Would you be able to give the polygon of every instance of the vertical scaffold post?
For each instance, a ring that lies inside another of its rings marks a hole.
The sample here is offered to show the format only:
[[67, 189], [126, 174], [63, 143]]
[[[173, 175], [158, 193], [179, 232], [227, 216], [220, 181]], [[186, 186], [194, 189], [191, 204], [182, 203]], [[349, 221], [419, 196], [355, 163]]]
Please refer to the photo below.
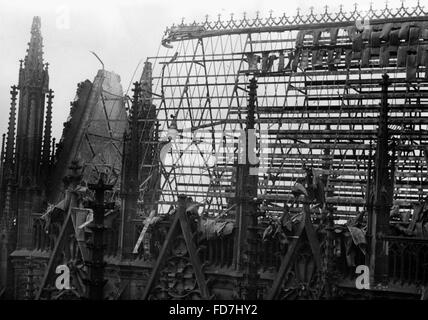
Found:
[[104, 252], [103, 233], [105, 228], [104, 223], [104, 214], [106, 209], [113, 209], [114, 203], [104, 204], [104, 192], [107, 190], [112, 190], [113, 185], [105, 184], [104, 177], [102, 173], [97, 184], [89, 184], [89, 189], [94, 190], [95, 192], [95, 201], [90, 204], [94, 211], [93, 215], [94, 217], [92, 222], [89, 227], [93, 231], [92, 241], [88, 245], [89, 249], [91, 249], [91, 261], [88, 263], [89, 267], [89, 281], [87, 281], [89, 285], [88, 296], [90, 300], [103, 300], [103, 289], [105, 284], [104, 275]]
[[257, 299], [257, 281], [258, 277], [257, 262], [257, 205], [256, 201], [258, 176], [255, 171], [249, 169], [256, 168], [258, 164], [253, 163], [254, 141], [255, 111], [257, 100], [257, 80], [253, 76], [248, 87], [249, 91], [246, 127], [241, 137], [240, 160], [237, 169], [237, 187], [236, 191], [237, 209], [237, 224], [238, 230], [235, 254], [237, 269], [242, 269], [244, 273], [244, 282], [242, 295], [244, 299]]
[[371, 282], [375, 284], [386, 284], [388, 275], [388, 252], [387, 243], [381, 238], [388, 234], [390, 209], [392, 196], [391, 179], [389, 172], [389, 152], [388, 111], [389, 107], [388, 100], [388, 87], [390, 84], [389, 75], [383, 74], [381, 84], [381, 98], [377, 139], [374, 179], [374, 207], [369, 221], [370, 225], [369, 230], [371, 231], [370, 236], [371, 253], [370, 268], [372, 275]]

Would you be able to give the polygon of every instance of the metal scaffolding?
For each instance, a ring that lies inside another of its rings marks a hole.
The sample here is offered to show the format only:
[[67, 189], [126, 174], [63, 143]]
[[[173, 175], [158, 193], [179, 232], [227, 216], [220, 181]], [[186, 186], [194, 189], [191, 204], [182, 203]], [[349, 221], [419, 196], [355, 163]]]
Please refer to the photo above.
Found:
[[[427, 195], [426, 172], [426, 144], [428, 136], [428, 70], [428, 13], [418, 2], [416, 7], [376, 10], [346, 12], [316, 14], [312, 11], [307, 15], [287, 16], [236, 20], [233, 15], [229, 21], [205, 21], [201, 23], [181, 24], [167, 29], [159, 55], [146, 59], [152, 65], [150, 96], [159, 126], [159, 139], [143, 141], [147, 144], [158, 144], [161, 156], [159, 193], [152, 201], [159, 204], [159, 213], [165, 213], [176, 200], [178, 194], [184, 194], [201, 203], [200, 212], [208, 215], [233, 214], [239, 143], [239, 137], [245, 125], [247, 111], [249, 78], [253, 76], [257, 78], [257, 104], [255, 112], [255, 127], [257, 139], [256, 155], [259, 156], [257, 198], [266, 205], [268, 215], [283, 212], [284, 205], [293, 201], [291, 189], [296, 180], [304, 176], [307, 168], [312, 168], [314, 173], [326, 179], [326, 203], [335, 207], [335, 219], [347, 219], [366, 209], [373, 178], [369, 172], [375, 158], [381, 89], [379, 83], [383, 74], [388, 73], [391, 83], [389, 94], [389, 139], [395, 143], [395, 175], [393, 201], [402, 211], [411, 210], [412, 204]], [[140, 200], [146, 191], [141, 190]], [[167, 154], [162, 162], [162, 152]]]

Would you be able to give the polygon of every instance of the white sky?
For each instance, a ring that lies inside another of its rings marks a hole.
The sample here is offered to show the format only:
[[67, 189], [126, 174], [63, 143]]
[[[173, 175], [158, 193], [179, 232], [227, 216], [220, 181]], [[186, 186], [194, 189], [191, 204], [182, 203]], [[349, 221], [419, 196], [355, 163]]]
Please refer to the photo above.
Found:
[[[50, 86], [55, 92], [53, 111], [53, 134], [58, 139], [61, 135], [63, 124], [69, 114], [69, 104], [74, 98], [78, 82], [88, 79], [92, 81], [101, 65], [89, 51], [94, 51], [102, 58], [106, 69], [118, 73], [121, 77], [124, 90], [128, 87], [132, 75], [140, 60], [156, 54], [165, 29], [175, 23], [180, 23], [182, 18], [189, 22], [204, 20], [206, 13], [215, 20], [220, 12], [224, 18], [229, 18], [230, 13], [234, 13], [236, 18], [241, 17], [245, 10], [248, 17], [254, 17], [256, 11], [260, 11], [260, 16], [266, 17], [271, 9], [274, 16], [281, 16], [285, 11], [288, 16], [295, 14], [296, 8], [300, 6], [302, 14], [308, 12], [312, 5], [315, 12], [322, 12], [327, 4], [332, 12], [336, 12], [341, 2], [344, 6], [344, 11], [352, 10], [352, 2], [358, 2], [359, 7], [363, 10], [369, 7], [370, 0], [351, 1], [339, 0], [272, 0], [268, 1], [258, 0], [130, 0], [115, 1], [108, 0], [48, 0], [44, 1], [0, 0], [0, 133], [6, 133], [10, 101], [10, 86], [17, 83], [18, 78], [19, 60], [24, 58], [29, 39], [32, 20], [33, 16], [41, 15], [45, 62], [49, 62]], [[61, 28], [58, 23], [67, 11], [69, 15], [69, 28]], [[389, 7], [398, 7], [402, 4], [398, 0], [389, 1]], [[374, 1], [374, 8], [383, 8], [384, 2]], [[405, 2], [411, 5], [416, 4], [415, 0]], [[420, 0], [427, 7], [428, 0]], [[141, 70], [137, 72], [138, 78]]]

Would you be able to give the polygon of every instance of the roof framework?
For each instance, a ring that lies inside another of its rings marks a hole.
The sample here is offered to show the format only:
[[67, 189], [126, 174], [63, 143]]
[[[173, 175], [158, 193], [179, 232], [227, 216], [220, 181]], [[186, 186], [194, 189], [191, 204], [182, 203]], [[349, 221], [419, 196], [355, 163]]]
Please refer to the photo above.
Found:
[[[409, 210], [414, 202], [419, 200], [428, 192], [426, 152], [428, 133], [428, 13], [418, 2], [415, 7], [377, 10], [345, 12], [315, 14], [312, 10], [308, 16], [274, 17], [237, 20], [232, 16], [228, 23], [220, 20], [174, 26], [167, 30], [161, 49], [156, 57], [147, 58], [153, 65], [152, 101], [156, 109], [161, 139], [174, 138], [161, 167], [160, 211], [164, 212], [183, 193], [204, 204], [203, 208], [206, 213], [216, 215], [231, 208], [231, 200], [235, 195], [234, 186], [239, 136], [245, 125], [249, 77], [254, 75], [258, 80], [256, 116], [257, 151], [260, 155], [258, 198], [269, 202], [269, 213], [276, 214], [288, 202], [292, 201], [291, 188], [296, 180], [304, 175], [303, 165], [313, 168], [314, 173], [327, 176], [326, 201], [336, 207], [337, 218], [346, 218], [365, 208], [369, 169], [374, 160], [380, 97], [380, 82], [382, 74], [388, 73], [391, 80], [389, 95], [389, 133], [396, 146], [394, 201], [402, 210]], [[260, 62], [250, 65], [254, 56], [260, 56]], [[363, 18], [370, 18], [369, 24], [364, 23]]]

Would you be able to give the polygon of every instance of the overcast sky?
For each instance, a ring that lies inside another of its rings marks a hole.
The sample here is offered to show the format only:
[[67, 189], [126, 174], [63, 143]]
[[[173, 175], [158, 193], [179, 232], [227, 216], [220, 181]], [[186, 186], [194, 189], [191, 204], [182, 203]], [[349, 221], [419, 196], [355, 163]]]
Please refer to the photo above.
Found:
[[[18, 82], [19, 59], [24, 58], [30, 35], [32, 17], [37, 15], [41, 17], [45, 62], [49, 62], [50, 86], [55, 92], [53, 112], [53, 135], [59, 139], [63, 125], [69, 113], [69, 102], [74, 98], [78, 82], [88, 79], [92, 81], [101, 65], [89, 51], [95, 51], [104, 62], [106, 69], [118, 73], [121, 77], [124, 90], [128, 87], [133, 73], [140, 60], [156, 54], [165, 29], [175, 23], [179, 23], [183, 17], [190, 22], [204, 20], [206, 13], [215, 20], [219, 13], [228, 18], [231, 12], [240, 18], [245, 10], [248, 17], [253, 17], [256, 11], [260, 11], [260, 16], [267, 16], [272, 9], [274, 17], [284, 14], [293, 15], [299, 6], [302, 13], [307, 12], [312, 5], [316, 12], [321, 12], [327, 4], [333, 12], [338, 11], [338, 5], [342, 2], [346, 11], [352, 8], [351, 1], [329, 0], [272, 0], [268, 1], [256, 0], [131, 0], [114, 1], [64, 0], [30, 1], [14, 0], [0, 0], [0, 133], [6, 133], [10, 100], [10, 86]], [[369, 7], [370, 0], [359, 0], [358, 4], [363, 10]], [[400, 6], [400, 0], [388, 1], [391, 7]], [[374, 2], [374, 8], [384, 7], [384, 1]], [[406, 2], [414, 6], [416, 0]], [[141, 67], [137, 74], [141, 74]]]

